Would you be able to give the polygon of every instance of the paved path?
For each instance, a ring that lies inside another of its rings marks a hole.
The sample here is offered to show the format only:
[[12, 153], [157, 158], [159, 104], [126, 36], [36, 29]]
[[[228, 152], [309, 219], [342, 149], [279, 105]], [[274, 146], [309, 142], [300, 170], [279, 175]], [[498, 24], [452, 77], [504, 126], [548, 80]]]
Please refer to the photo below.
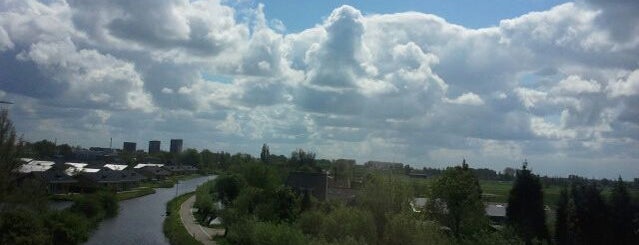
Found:
[[180, 214], [180, 218], [186, 229], [189, 234], [190, 234], [197, 240], [203, 244], [208, 245], [214, 245], [217, 243], [215, 241], [211, 240], [213, 236], [225, 234], [223, 229], [217, 229], [200, 226], [197, 222], [191, 211], [193, 207], [195, 200], [195, 194], [181, 204], [179, 214]]

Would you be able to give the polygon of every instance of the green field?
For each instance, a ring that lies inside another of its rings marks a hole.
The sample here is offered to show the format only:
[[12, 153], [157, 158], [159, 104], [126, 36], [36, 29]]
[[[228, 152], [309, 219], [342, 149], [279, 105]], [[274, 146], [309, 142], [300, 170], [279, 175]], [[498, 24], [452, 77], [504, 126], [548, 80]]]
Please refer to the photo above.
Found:
[[[513, 181], [480, 180], [480, 185], [484, 195], [484, 200], [488, 202], [507, 202], [509, 193], [512, 187]], [[435, 181], [436, 177], [426, 179], [412, 178], [402, 175], [394, 174], [393, 177], [398, 178], [409, 183], [414, 189], [417, 196], [429, 197], [429, 193], [430, 185]], [[545, 204], [551, 206], [555, 206], [559, 197], [562, 187], [561, 185], [551, 185], [549, 186], [544, 186], [543, 191]], [[634, 198], [639, 200], [639, 190], [628, 188], [631, 195]], [[610, 194], [610, 188], [603, 188], [602, 194], [606, 199]]]

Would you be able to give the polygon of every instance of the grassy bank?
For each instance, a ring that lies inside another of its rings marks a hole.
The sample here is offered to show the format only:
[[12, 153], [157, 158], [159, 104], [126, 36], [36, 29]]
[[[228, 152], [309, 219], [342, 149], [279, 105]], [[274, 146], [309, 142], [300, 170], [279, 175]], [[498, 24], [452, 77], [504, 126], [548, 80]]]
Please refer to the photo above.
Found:
[[145, 187], [141, 187], [130, 191], [126, 191], [117, 193], [116, 196], [119, 201], [135, 198], [147, 195], [154, 194], [156, 191], [152, 188]]
[[177, 197], [173, 199], [167, 203], [167, 215], [164, 221], [163, 226], [163, 230], [165, 235], [169, 240], [170, 244], [175, 245], [194, 245], [201, 244], [190, 235], [182, 223], [179, 214], [180, 205], [195, 193], [191, 192]]
[[195, 174], [191, 174], [189, 175], [185, 175], [171, 176], [164, 180], [153, 181], [149, 182], [143, 182], [140, 186], [151, 188], [172, 188], [179, 179], [181, 181], [200, 177], [205, 175]]

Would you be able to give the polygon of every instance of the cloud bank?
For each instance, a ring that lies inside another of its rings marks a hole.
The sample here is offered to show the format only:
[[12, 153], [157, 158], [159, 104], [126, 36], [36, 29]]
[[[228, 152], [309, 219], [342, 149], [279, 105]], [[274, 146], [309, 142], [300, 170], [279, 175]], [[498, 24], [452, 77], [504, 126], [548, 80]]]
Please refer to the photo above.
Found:
[[0, 99], [16, 102], [10, 109], [20, 132], [28, 139], [56, 138], [62, 143], [105, 146], [109, 140], [145, 142], [154, 139], [184, 138], [188, 147], [256, 153], [262, 143], [269, 143], [273, 152], [286, 154], [298, 146], [316, 151], [323, 157], [403, 161], [412, 165], [442, 167], [466, 157], [479, 166], [499, 169], [516, 165], [526, 157], [539, 173], [551, 175], [579, 174], [591, 177], [639, 176], [639, 59], [639, 5], [634, 1], [577, 1], [502, 21], [496, 26], [476, 30], [450, 23], [438, 16], [415, 12], [367, 15], [349, 5], [336, 8], [319, 24], [298, 33], [285, 33], [286, 23], [268, 17], [261, 4], [254, 8], [231, 7], [217, 0], [123, 1], [63, 1], [4, 0], [0, 2]]

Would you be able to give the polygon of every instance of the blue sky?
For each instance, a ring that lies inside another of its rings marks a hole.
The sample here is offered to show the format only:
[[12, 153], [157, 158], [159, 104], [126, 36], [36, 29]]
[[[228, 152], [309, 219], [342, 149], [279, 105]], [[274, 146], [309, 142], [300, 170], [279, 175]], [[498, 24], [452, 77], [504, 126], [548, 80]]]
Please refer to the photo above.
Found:
[[[166, 148], [170, 138], [183, 138], [185, 147], [258, 154], [262, 143], [268, 143], [272, 153], [287, 155], [297, 147], [313, 151], [323, 158], [352, 158], [361, 163], [369, 160], [400, 161], [415, 167], [447, 167], [465, 158], [474, 166], [501, 170], [507, 167], [518, 167], [525, 158], [535, 172], [545, 175], [636, 178], [639, 172], [639, 63], [639, 0], [522, 1], [341, 1], [153, 0], [125, 1], [31, 0], [0, 0], [0, 99], [16, 102], [9, 107], [17, 129], [27, 140], [57, 139], [59, 143], [87, 146], [107, 146], [111, 137], [116, 147], [129, 140], [144, 148], [149, 140], [159, 139]], [[287, 29], [278, 29], [278, 19]]]
[[358, 1], [301, 1], [271, 0], [264, 1], [266, 14], [270, 18], [281, 20], [286, 26], [288, 32], [297, 32], [312, 27], [327, 17], [332, 10], [342, 5], [351, 5], [366, 14], [384, 14], [413, 11], [433, 14], [441, 17], [452, 23], [471, 28], [480, 28], [498, 25], [500, 20], [513, 18], [534, 11], [542, 11], [569, 1], [545, 0], [486, 0], [482, 1], [470, 0], [443, 1], [439, 0], [416, 0], [396, 1], [380, 0]]

